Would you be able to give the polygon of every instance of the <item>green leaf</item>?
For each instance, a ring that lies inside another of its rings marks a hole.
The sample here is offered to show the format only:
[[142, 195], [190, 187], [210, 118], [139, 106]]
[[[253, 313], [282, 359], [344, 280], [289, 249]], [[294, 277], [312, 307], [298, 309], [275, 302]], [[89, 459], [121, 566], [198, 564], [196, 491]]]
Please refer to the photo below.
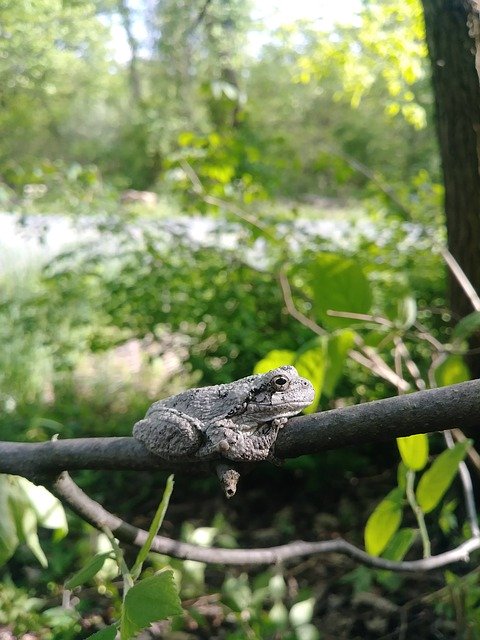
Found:
[[408, 469], [404, 462], [400, 460], [397, 470], [397, 484], [404, 494], [406, 490], [407, 480], [407, 475]]
[[320, 640], [320, 633], [316, 627], [312, 624], [307, 623], [299, 626], [295, 628], [295, 636], [296, 640]]
[[415, 323], [417, 316], [417, 304], [415, 298], [411, 296], [407, 296], [401, 300], [399, 304], [398, 314], [398, 318], [400, 326], [403, 330], [407, 330]]
[[115, 640], [116, 635], [117, 631], [117, 628], [115, 624], [110, 625], [88, 637], [86, 640]]
[[345, 360], [348, 353], [353, 347], [355, 336], [355, 332], [350, 329], [345, 329], [337, 332], [331, 336], [328, 341], [326, 369], [322, 392], [328, 397], [332, 397], [335, 388], [342, 374]]
[[10, 493], [9, 500], [10, 508], [15, 520], [17, 534], [19, 542], [23, 542], [28, 546], [39, 562], [44, 568], [48, 566], [48, 561], [40, 545], [37, 530], [37, 515], [28, 497], [20, 483], [16, 482], [10, 486]]
[[284, 603], [280, 600], [275, 602], [275, 603], [269, 612], [268, 615], [269, 620], [278, 628], [285, 628], [287, 624], [288, 620], [288, 611]]
[[340, 318], [328, 315], [329, 310], [344, 312], [369, 313], [372, 302], [372, 294], [370, 285], [359, 263], [355, 260], [331, 253], [320, 253], [309, 267], [310, 283], [313, 290], [314, 300], [314, 310], [316, 315], [325, 327], [332, 329], [347, 327], [355, 322], [350, 319]]
[[435, 369], [434, 375], [438, 386], [445, 386], [470, 380], [470, 372], [462, 357], [458, 355], [450, 355]]
[[450, 486], [458, 470], [458, 465], [465, 457], [472, 444], [473, 440], [466, 440], [443, 452], [438, 456], [428, 470], [424, 472], [418, 484], [416, 492], [416, 496], [418, 504], [424, 513], [428, 513], [436, 507]]
[[307, 414], [316, 411], [321, 395], [325, 378], [327, 359], [328, 338], [326, 336], [318, 337], [307, 343], [303, 349], [299, 350], [293, 363], [300, 375], [308, 379], [313, 385], [315, 392], [314, 401], [303, 411]]
[[394, 561], [402, 561], [412, 545], [416, 537], [416, 531], [411, 528], [402, 528], [397, 531], [391, 539], [382, 555], [386, 559]]
[[266, 373], [271, 370], [286, 365], [293, 365], [295, 358], [295, 352], [287, 350], [272, 350], [254, 366], [254, 374], [261, 374]]
[[150, 550], [154, 538], [157, 534], [160, 528], [165, 516], [173, 489], [174, 485], [174, 476], [170, 475], [167, 480], [166, 486], [160, 503], [150, 526], [147, 538], [145, 542], [142, 546], [138, 554], [131, 572], [133, 579], [136, 580], [140, 574], [144, 562]]
[[19, 543], [16, 528], [15, 519], [9, 504], [9, 481], [7, 475], [0, 475], [0, 566], [4, 564], [13, 554]]
[[315, 603], [315, 598], [312, 597], [307, 599], [300, 602], [295, 603], [291, 608], [289, 614], [290, 623], [293, 627], [297, 627], [310, 622], [312, 620]]
[[23, 513], [22, 519], [23, 533], [25, 542], [40, 563], [42, 567], [46, 568], [48, 565], [48, 561], [44, 552], [40, 545], [37, 530], [37, 516], [33, 508], [28, 508]]
[[457, 506], [457, 500], [451, 500], [443, 503], [442, 506], [441, 512], [438, 518], [438, 522], [442, 532], [446, 535], [450, 534], [458, 525], [457, 517], [454, 512]]
[[112, 552], [104, 552], [106, 553], [97, 554], [89, 560], [87, 564], [69, 578], [65, 583], [65, 587], [68, 589], [73, 589], [84, 584], [93, 578], [102, 568], [106, 560], [112, 557]]
[[153, 622], [164, 619], [170, 616], [182, 614], [183, 612], [177, 590], [174, 583], [172, 570], [168, 570], [142, 580], [129, 589], [126, 595], [122, 612], [121, 633], [121, 640], [130, 640], [139, 631], [147, 627]]
[[379, 503], [370, 516], [365, 527], [365, 543], [366, 551], [372, 555], [380, 555], [386, 547], [399, 527], [402, 519], [402, 504], [403, 492], [400, 488], [395, 488]]
[[461, 319], [454, 328], [452, 332], [452, 339], [459, 342], [464, 340], [480, 329], [480, 311], [476, 311]]
[[268, 585], [268, 589], [272, 599], [276, 600], [280, 600], [286, 596], [287, 590], [287, 586], [284, 577], [280, 574], [276, 574], [270, 578]]
[[65, 536], [68, 532], [68, 526], [64, 509], [59, 500], [43, 486], [34, 484], [24, 478], [18, 478], [18, 483], [24, 491], [37, 515], [38, 523], [43, 527], [56, 530], [59, 532], [56, 537], [57, 540]]
[[222, 587], [222, 601], [235, 611], [240, 612], [251, 606], [254, 595], [250, 587], [248, 577], [244, 572], [237, 577], [232, 575], [225, 580]]
[[191, 144], [195, 139], [195, 134], [191, 132], [187, 131], [180, 133], [178, 137], [178, 142], [180, 146], [187, 146]]
[[429, 446], [428, 436], [425, 434], [416, 434], [412, 436], [397, 438], [397, 444], [402, 460], [407, 467], [415, 471], [419, 471], [423, 469], [428, 462]]

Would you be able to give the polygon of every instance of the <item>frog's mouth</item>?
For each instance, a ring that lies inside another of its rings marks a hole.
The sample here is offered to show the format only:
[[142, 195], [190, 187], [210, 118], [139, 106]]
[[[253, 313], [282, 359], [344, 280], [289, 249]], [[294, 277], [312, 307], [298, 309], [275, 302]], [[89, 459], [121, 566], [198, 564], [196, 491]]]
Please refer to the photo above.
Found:
[[245, 412], [250, 414], [254, 413], [259, 414], [265, 414], [264, 417], [268, 419], [272, 419], [276, 417], [284, 417], [297, 414], [302, 409], [306, 407], [313, 402], [314, 394], [312, 394], [312, 398], [301, 401], [282, 401], [266, 403], [266, 402], [250, 405], [247, 407]]

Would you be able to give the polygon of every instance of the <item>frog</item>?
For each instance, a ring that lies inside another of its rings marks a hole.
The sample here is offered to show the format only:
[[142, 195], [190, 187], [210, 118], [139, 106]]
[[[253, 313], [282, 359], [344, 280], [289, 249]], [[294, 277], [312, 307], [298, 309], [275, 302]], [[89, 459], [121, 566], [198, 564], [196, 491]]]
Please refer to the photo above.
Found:
[[284, 365], [263, 373], [257, 373], [229, 383], [190, 389], [152, 404], [143, 419], [133, 426], [133, 436], [151, 452], [164, 460], [175, 462], [185, 460], [211, 460], [217, 458], [246, 462], [266, 460], [274, 460], [273, 447], [280, 429], [284, 427], [289, 418], [299, 413], [314, 401], [315, 391], [310, 381], [300, 375], [293, 365]]

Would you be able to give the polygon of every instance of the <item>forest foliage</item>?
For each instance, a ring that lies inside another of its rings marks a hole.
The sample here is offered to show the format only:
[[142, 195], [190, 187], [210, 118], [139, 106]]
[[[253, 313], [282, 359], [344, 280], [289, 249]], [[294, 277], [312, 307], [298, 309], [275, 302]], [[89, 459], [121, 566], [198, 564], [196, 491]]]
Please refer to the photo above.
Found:
[[[17, 236], [39, 240], [35, 250], [22, 254], [15, 243], [0, 240], [0, 420], [3, 440], [41, 441], [55, 436], [126, 435], [152, 399], [195, 384], [216, 384], [291, 363], [316, 386], [315, 411], [469, 379], [469, 371], [462, 359], [468, 337], [479, 327], [478, 312], [457, 324], [446, 305], [442, 189], [433, 120], [433, 102], [421, 8], [417, 0], [368, 1], [341, 23], [300, 20], [272, 28], [254, 18], [253, 6], [243, 0], [128, 2], [124, 0], [7, 2], [0, 4], [0, 160], [0, 225], [13, 219]], [[0, 623], [18, 637], [29, 631], [42, 639], [85, 637], [106, 625], [96, 638], [114, 638], [116, 618], [129, 638], [115, 575], [125, 560], [108, 536], [88, 534], [78, 519], [68, 519], [76, 548], [64, 551], [67, 523], [61, 506], [23, 479], [0, 477], [0, 559], [6, 562], [0, 596]], [[447, 449], [437, 440], [416, 436], [398, 441], [399, 454], [389, 453], [395, 471], [368, 502], [370, 517], [342, 515], [336, 523], [342, 531], [355, 521], [357, 541], [373, 554], [396, 559], [467, 538], [472, 529], [451, 486], [471, 441]], [[176, 592], [171, 590], [172, 567], [183, 600], [189, 600], [188, 628], [175, 618], [173, 630], [212, 626], [224, 638], [321, 638], [314, 621], [315, 589], [304, 582], [292, 590], [292, 579], [275, 570], [252, 576], [233, 571], [218, 582], [217, 624], [194, 606], [210, 588], [204, 565], [157, 557], [151, 557], [143, 580], [131, 589], [163, 581], [172, 598], [172, 613], [179, 613]], [[323, 469], [352, 480], [374, 476], [379, 463], [368, 449], [334, 458], [308, 456], [289, 462], [284, 472], [302, 481], [308, 498], [325, 489]], [[81, 480], [101, 502], [108, 490], [125, 498], [125, 513], [158, 496], [158, 481], [144, 478], [140, 497], [119, 476], [106, 488], [101, 474], [89, 472]], [[208, 526], [183, 523], [182, 538], [200, 544], [238, 545], [237, 534], [219, 512]], [[343, 582], [355, 592], [375, 588], [391, 595], [400, 581], [384, 572], [353, 572]], [[78, 606], [60, 608], [62, 583], [75, 569], [80, 568], [65, 588], [96, 585]], [[295, 514], [279, 528], [288, 538], [299, 536]], [[478, 585], [475, 601], [464, 607], [464, 625], [476, 625], [473, 605], [480, 600]], [[36, 562], [45, 569], [26, 578], [19, 566]], [[200, 479], [195, 486], [206, 501], [214, 486]], [[132, 635], [156, 617], [132, 624]], [[442, 611], [445, 619], [452, 615], [447, 601]]]

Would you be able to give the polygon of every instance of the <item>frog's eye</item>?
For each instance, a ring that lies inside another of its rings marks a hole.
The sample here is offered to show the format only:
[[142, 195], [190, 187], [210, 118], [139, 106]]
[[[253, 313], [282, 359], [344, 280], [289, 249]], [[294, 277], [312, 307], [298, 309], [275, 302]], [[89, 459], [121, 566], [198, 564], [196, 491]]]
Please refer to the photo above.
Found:
[[282, 375], [278, 375], [273, 378], [271, 382], [274, 389], [282, 391], [286, 390], [289, 386], [290, 382], [288, 378]]

